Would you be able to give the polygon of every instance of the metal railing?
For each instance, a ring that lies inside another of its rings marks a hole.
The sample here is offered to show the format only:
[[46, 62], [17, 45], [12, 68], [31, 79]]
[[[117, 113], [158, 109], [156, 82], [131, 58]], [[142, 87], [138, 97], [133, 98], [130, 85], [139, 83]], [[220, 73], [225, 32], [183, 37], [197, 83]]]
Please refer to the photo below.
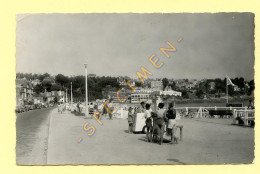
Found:
[[186, 117], [193, 118], [205, 118], [208, 114], [209, 116], [209, 110], [232, 110], [232, 111], [236, 110], [240, 110], [244, 111], [247, 110], [247, 107], [219, 107], [215, 106], [213, 107], [177, 107], [175, 108], [177, 112], [177, 116], [179, 119], [182, 118]]
[[238, 120], [237, 118], [239, 117], [244, 121], [244, 125], [248, 126], [249, 125], [249, 121], [254, 121], [255, 117], [255, 110], [253, 109], [237, 110], [235, 108], [233, 111], [233, 123], [236, 124]]

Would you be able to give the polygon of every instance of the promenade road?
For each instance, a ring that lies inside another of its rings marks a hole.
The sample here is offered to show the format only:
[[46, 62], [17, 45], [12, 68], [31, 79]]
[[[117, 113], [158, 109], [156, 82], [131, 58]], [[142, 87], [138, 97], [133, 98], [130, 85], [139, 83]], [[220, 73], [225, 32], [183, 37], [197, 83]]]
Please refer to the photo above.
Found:
[[[85, 119], [81, 116], [75, 116], [67, 111], [63, 114], [58, 114], [57, 109], [54, 109], [51, 114], [48, 145], [47, 162], [48, 165], [70, 164], [144, 164], [223, 164], [252, 163], [254, 156], [254, 128], [236, 126], [231, 124], [232, 119], [183, 119], [177, 122], [184, 126], [184, 137], [183, 141], [176, 145], [150, 143], [146, 142], [145, 134], [127, 134], [128, 125], [127, 120], [114, 118], [112, 121], [105, 118], [102, 119], [103, 125], [99, 125], [95, 119]], [[96, 132], [93, 136], [88, 137], [86, 132], [83, 131], [83, 124], [87, 121], [96, 128]], [[82, 141], [78, 143], [80, 136]]]
[[52, 107], [48, 108], [43, 108], [38, 110], [34, 110], [22, 113], [17, 114], [16, 125], [16, 163], [20, 165], [43, 165], [47, 163], [47, 156], [48, 136], [49, 128], [50, 112], [55, 108]]

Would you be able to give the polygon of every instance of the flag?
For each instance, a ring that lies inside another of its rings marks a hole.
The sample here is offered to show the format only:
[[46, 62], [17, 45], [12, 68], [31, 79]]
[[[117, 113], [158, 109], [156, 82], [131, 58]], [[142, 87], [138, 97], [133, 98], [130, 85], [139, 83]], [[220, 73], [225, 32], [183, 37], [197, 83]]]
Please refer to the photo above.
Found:
[[227, 80], [227, 85], [228, 85], [237, 86], [233, 84], [231, 80], [228, 76], [226, 76]]

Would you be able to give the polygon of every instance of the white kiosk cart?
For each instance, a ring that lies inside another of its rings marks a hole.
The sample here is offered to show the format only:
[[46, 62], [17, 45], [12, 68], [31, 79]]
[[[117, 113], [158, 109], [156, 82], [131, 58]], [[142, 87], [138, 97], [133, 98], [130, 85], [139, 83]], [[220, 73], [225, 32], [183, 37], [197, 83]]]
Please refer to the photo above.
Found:
[[[172, 96], [181, 96], [181, 92], [173, 91], [174, 90], [170, 90], [168, 91], [155, 91], [150, 94], [151, 99], [152, 97], [152, 102], [151, 107], [154, 112], [158, 109], [157, 108], [158, 103], [162, 102], [165, 98], [168, 98]], [[147, 131], [145, 129], [146, 125], [145, 123], [146, 119], [144, 117], [144, 113], [137, 113], [135, 116], [133, 130], [133, 132], [143, 132]], [[166, 108], [167, 106], [169, 104], [166, 104]]]

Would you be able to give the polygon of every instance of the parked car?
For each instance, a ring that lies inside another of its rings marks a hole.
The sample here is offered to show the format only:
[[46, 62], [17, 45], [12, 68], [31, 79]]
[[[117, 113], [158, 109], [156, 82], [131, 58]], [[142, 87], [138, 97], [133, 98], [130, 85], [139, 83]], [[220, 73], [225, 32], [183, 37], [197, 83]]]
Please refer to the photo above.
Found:
[[25, 111], [35, 110], [33, 109], [35, 109], [35, 105], [25, 105]]
[[25, 108], [25, 112], [29, 111], [30, 109], [30, 105], [26, 105], [24, 106]]
[[30, 110], [35, 110], [36, 109], [35, 105], [30, 105]]
[[41, 109], [42, 108], [41, 104], [35, 104], [35, 108], [37, 109]]
[[16, 113], [20, 113], [24, 112], [24, 107], [22, 106], [16, 106], [15, 111]]
[[94, 108], [89, 108], [89, 114], [92, 115], [94, 114], [95, 110]]

